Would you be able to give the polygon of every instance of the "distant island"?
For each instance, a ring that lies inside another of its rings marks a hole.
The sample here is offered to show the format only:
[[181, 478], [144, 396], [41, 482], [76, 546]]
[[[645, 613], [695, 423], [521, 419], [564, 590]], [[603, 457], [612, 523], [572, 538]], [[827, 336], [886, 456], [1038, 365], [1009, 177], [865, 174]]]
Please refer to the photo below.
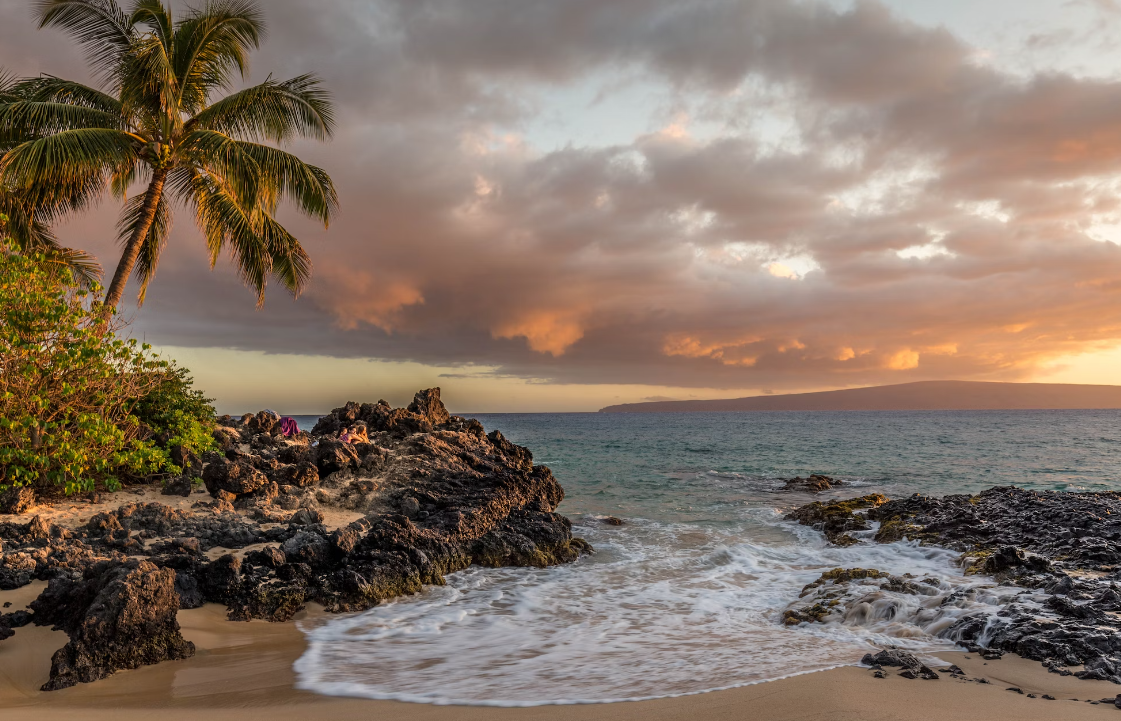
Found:
[[613, 405], [604, 408], [599, 412], [618, 413], [758, 411], [901, 410], [1000, 410], [1031, 409], [1121, 409], [1121, 386], [1101, 385], [955, 381], [926, 381], [901, 384], [820, 392], [760, 396], [715, 400], [662, 401]]

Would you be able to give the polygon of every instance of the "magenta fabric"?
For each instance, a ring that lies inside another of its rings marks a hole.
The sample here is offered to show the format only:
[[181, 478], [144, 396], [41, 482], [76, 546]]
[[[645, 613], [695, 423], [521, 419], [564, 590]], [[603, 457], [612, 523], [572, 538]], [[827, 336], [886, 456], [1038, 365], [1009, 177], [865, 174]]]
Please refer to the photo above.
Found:
[[298, 425], [295, 419], [290, 417], [282, 417], [280, 420], [280, 427], [283, 434], [287, 437], [299, 433]]

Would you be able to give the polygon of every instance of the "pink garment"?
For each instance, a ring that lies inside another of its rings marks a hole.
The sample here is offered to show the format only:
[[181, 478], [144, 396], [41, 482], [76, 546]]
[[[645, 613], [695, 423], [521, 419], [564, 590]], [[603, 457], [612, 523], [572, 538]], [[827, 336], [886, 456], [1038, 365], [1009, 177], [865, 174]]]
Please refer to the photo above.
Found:
[[288, 437], [299, 433], [298, 425], [295, 419], [290, 417], [282, 417], [280, 420], [280, 427], [284, 436]]

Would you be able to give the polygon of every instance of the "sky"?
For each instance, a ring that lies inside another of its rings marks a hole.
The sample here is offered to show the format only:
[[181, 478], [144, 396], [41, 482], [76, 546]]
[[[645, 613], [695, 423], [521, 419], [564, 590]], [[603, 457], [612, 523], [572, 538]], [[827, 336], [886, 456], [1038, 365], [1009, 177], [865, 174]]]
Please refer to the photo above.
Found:
[[[280, 216], [312, 255], [314, 280], [298, 300], [273, 285], [261, 310], [224, 258], [212, 271], [189, 210], [178, 209], [172, 236], [142, 309], [130, 287], [124, 308], [133, 333], [187, 366], [224, 413], [269, 407], [291, 414], [323, 412], [348, 400], [406, 402], [417, 388], [439, 385], [450, 408], [460, 411], [588, 411], [617, 402], [746, 396], [941, 379], [1121, 384], [1121, 3], [1110, 0], [520, 0], [270, 0], [262, 5], [270, 29], [245, 82], [316, 72], [334, 95], [339, 123], [333, 141], [287, 148], [332, 173], [343, 208], [327, 230], [289, 211]], [[91, 82], [80, 53], [59, 30], [35, 30], [29, 0], [0, 0], [0, 66], [23, 75], [46, 73]], [[59, 227], [67, 242], [95, 253], [111, 272], [118, 258], [114, 200]]]

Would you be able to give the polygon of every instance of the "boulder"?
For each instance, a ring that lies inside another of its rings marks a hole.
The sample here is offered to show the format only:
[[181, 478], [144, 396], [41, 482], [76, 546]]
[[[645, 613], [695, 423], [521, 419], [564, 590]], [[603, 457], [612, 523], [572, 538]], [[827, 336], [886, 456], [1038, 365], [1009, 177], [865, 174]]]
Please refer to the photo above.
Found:
[[784, 490], [795, 490], [813, 493], [819, 493], [837, 487], [845, 485], [842, 481], [826, 476], [817, 474], [813, 474], [806, 478], [798, 477], [786, 480], [784, 486]]
[[450, 415], [441, 400], [439, 387], [419, 391], [415, 394], [413, 402], [407, 407], [408, 411], [425, 419], [433, 426], [439, 426], [448, 422]]
[[190, 495], [193, 490], [193, 478], [189, 475], [183, 475], [171, 479], [166, 482], [161, 492], [164, 495], [186, 497]]
[[197, 454], [181, 445], [175, 445], [170, 449], [169, 454], [173, 463], [180, 467], [183, 474], [191, 478], [200, 476], [203, 468], [203, 463], [201, 458]]
[[45, 591], [31, 605], [36, 625], [49, 625], [68, 634], [70, 641], [53, 655], [49, 681], [41, 689], [51, 691], [103, 678], [121, 669], [130, 669], [167, 660], [187, 658], [194, 654], [194, 645], [183, 638], [176, 617], [179, 607], [179, 596], [175, 588], [176, 573], [170, 569], [160, 569], [148, 561], [131, 560], [124, 562], [102, 561], [86, 569], [79, 581], [62, 576], [52, 580]]
[[325, 438], [320, 441], [316, 455], [316, 464], [319, 478], [323, 478], [332, 473], [349, 468], [356, 468], [360, 462], [356, 451], [350, 444], [341, 442], [335, 439]]
[[220, 459], [208, 464], [203, 472], [203, 480], [206, 487], [212, 496], [217, 496], [218, 491], [224, 491], [238, 496], [256, 491], [268, 483], [268, 479], [265, 474], [255, 468], [248, 462], [241, 460], [232, 461], [225, 459]]
[[287, 467], [283, 471], [283, 480], [285, 484], [301, 488], [305, 488], [317, 485], [320, 481], [320, 477], [318, 467], [314, 464], [306, 460]]
[[279, 423], [280, 417], [276, 414], [270, 411], [262, 410], [250, 418], [246, 424], [249, 430], [255, 434], [271, 434], [275, 428], [279, 431]]
[[283, 543], [282, 548], [288, 563], [304, 563], [313, 568], [325, 565], [330, 559], [330, 545], [327, 539], [318, 533], [301, 530], [294, 536]]
[[13, 486], [4, 491], [0, 492], [0, 514], [11, 514], [16, 515], [25, 513], [35, 505], [35, 492], [29, 487], [23, 486], [17, 487]]

